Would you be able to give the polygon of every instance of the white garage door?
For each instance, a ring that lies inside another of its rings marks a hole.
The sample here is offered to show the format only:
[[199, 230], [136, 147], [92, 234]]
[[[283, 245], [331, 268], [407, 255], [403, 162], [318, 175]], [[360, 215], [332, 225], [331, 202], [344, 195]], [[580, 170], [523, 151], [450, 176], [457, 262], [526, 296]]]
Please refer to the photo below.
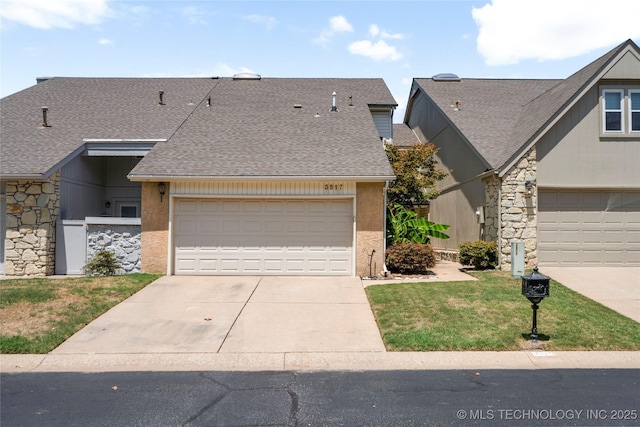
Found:
[[575, 191], [541, 190], [539, 194], [538, 225], [538, 255], [540, 265], [562, 265], [569, 266], [592, 265], [640, 265], [640, 191]]
[[329, 200], [175, 199], [174, 218], [175, 275], [250, 274], [352, 275], [353, 201], [349, 199]]

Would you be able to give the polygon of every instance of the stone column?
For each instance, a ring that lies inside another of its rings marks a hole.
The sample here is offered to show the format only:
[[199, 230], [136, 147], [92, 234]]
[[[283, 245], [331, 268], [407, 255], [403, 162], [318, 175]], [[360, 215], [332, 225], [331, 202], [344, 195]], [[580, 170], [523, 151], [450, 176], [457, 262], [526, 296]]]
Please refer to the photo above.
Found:
[[7, 182], [6, 189], [7, 217], [5, 248], [5, 273], [9, 276], [43, 276], [55, 274], [55, 228], [56, 220], [59, 214], [59, 193], [60, 173], [57, 172], [48, 179], [43, 181], [20, 180]]
[[[515, 240], [523, 241], [525, 245], [525, 266], [532, 267], [537, 264], [537, 205], [536, 174], [537, 166], [535, 146], [502, 178], [500, 207], [501, 219], [501, 234], [499, 244], [502, 256], [501, 269], [506, 270], [511, 270], [511, 243]], [[531, 191], [524, 186], [527, 180], [532, 183]]]

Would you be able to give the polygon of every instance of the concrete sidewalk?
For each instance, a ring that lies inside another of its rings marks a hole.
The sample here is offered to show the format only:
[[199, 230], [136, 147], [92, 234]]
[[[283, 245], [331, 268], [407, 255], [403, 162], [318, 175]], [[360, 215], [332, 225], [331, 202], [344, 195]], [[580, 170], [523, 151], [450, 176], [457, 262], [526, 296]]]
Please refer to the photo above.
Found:
[[[583, 368], [640, 369], [640, 352], [605, 352], [597, 351], [559, 352], [539, 351], [471, 352], [386, 352], [364, 291], [365, 286], [389, 283], [476, 280], [460, 270], [457, 263], [439, 262], [431, 275], [399, 279], [362, 280], [350, 277], [185, 277], [165, 276], [104, 314], [47, 355], [0, 355], [0, 372], [107, 372], [130, 371], [241, 371], [325, 370], [532, 369]], [[606, 270], [601, 277], [607, 277], [607, 292], [585, 294], [597, 300], [617, 299], [633, 309], [637, 303], [638, 286], [633, 272], [629, 279], [612, 281], [612, 270]], [[582, 278], [579, 271], [553, 271], [546, 269], [545, 273], [564, 284], [584, 283], [594, 276], [592, 271]], [[630, 293], [618, 292], [616, 286], [623, 286]], [[602, 291], [604, 287], [595, 285], [593, 289]]]

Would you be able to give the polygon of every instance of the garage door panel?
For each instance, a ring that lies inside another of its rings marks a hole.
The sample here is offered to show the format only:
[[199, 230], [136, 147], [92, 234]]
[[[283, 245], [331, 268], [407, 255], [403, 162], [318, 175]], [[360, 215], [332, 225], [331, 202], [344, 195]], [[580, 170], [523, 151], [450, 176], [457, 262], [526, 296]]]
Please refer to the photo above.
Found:
[[[212, 273], [237, 274], [334, 274], [351, 275], [353, 251], [352, 247], [353, 237], [352, 200], [315, 200], [311, 201], [271, 200], [203, 200], [201, 206], [207, 205], [207, 212], [197, 208], [197, 198], [183, 205], [181, 199], [177, 199], [174, 219], [175, 265], [176, 274], [208, 274]], [[177, 209], [180, 204], [185, 209]], [[215, 211], [215, 217], [209, 214]]]
[[640, 265], [637, 254], [640, 250], [640, 229], [636, 224], [640, 219], [640, 192], [604, 191], [589, 191], [539, 190], [538, 225], [538, 256], [540, 265]]

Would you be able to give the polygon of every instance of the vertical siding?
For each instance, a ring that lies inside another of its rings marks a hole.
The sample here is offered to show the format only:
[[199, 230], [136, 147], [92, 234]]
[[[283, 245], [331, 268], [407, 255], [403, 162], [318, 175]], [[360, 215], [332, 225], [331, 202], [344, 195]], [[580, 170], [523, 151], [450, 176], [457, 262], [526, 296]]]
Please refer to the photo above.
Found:
[[171, 195], [190, 196], [255, 196], [268, 197], [307, 196], [311, 197], [352, 196], [356, 195], [356, 186], [354, 182], [331, 181], [293, 181], [277, 182], [261, 181], [249, 182], [220, 181], [216, 182], [183, 182], [171, 183]]
[[372, 116], [380, 137], [387, 139], [393, 138], [392, 116], [390, 111], [386, 111], [384, 112], [372, 112]]

